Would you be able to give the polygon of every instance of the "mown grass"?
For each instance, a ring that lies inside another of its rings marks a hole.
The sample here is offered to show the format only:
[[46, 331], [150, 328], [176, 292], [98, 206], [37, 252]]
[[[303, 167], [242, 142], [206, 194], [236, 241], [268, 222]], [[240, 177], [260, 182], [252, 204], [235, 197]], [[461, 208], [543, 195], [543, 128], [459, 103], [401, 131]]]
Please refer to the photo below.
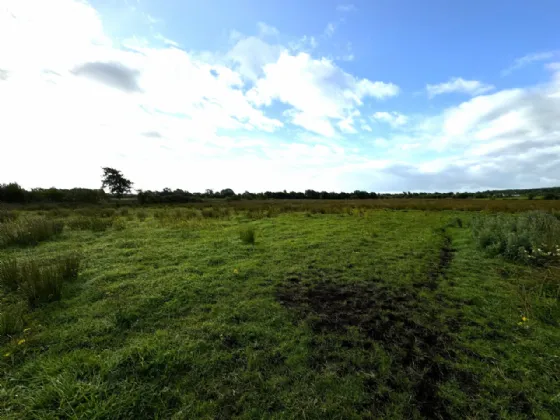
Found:
[[[367, 209], [346, 204], [340, 207], [290, 207], [293, 203], [267, 207], [191, 207], [130, 209], [128, 214], [109, 215], [101, 218], [124, 220], [120, 227], [95, 232], [90, 229], [72, 229], [33, 248], [7, 248], [0, 251], [0, 260], [50, 260], [70, 250], [79, 251], [87, 263], [81, 267], [78, 280], [64, 283], [62, 298], [25, 313], [0, 345], [0, 411], [5, 418], [346, 418], [558, 418], [560, 414], [558, 362], [560, 275], [557, 266], [537, 267], [492, 256], [479, 247], [471, 228], [473, 212]], [[18, 292], [6, 287], [0, 297], [2, 305], [16, 305]], [[240, 232], [259, 232], [252, 246], [240, 236]], [[76, 214], [51, 216], [72, 219]], [[79, 217], [99, 217], [94, 212]]]

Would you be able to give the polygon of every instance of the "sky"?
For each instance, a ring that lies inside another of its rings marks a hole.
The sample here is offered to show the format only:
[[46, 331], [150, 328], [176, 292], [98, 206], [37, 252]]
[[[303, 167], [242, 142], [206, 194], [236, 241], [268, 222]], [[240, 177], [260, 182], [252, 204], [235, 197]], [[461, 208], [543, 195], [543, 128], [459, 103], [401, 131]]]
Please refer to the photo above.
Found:
[[231, 188], [236, 192], [255, 191], [302, 190], [399, 192], [404, 191], [471, 191], [506, 188], [534, 188], [560, 185], [560, 4], [557, 0], [512, 1], [492, 0], [365, 0], [361, 1], [305, 0], [0, 0], [0, 183], [16, 182], [25, 187], [100, 188], [101, 166], [118, 168], [142, 190], [181, 189], [191, 191]]

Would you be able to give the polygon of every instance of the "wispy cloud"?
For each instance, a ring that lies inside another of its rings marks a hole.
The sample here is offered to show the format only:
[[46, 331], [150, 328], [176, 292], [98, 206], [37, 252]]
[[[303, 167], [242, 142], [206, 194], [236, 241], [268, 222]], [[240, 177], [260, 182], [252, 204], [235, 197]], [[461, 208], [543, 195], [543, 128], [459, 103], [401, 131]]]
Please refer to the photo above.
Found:
[[181, 45], [177, 42], [167, 38], [160, 33], [158, 33], [154, 35], [154, 38], [159, 40], [163, 42], [164, 44], [169, 45], [174, 47], [178, 47]]
[[353, 4], [339, 4], [337, 7], [337, 11], [344, 12], [350, 12], [357, 11], [357, 7]]
[[516, 59], [511, 66], [507, 68], [502, 71], [502, 76], [508, 75], [515, 71], [520, 69], [532, 63], [540, 61], [544, 61], [552, 59], [560, 55], [560, 51], [556, 50], [552, 51], [539, 52], [525, 55], [525, 56]]
[[431, 98], [437, 95], [451, 93], [461, 93], [468, 94], [472, 96], [478, 95], [496, 89], [493, 85], [484, 83], [476, 80], [468, 80], [458, 77], [454, 77], [447, 82], [436, 84], [427, 84], [426, 89], [428, 96]]
[[336, 25], [334, 24], [335, 23], [329, 22], [326, 27], [324, 31], [324, 35], [328, 37], [332, 37], [336, 29]]
[[270, 36], [278, 36], [279, 34], [279, 30], [273, 26], [267, 24], [263, 22], [258, 22], [257, 25], [259, 31], [259, 35], [263, 37]]
[[405, 115], [398, 112], [390, 112], [383, 111], [379, 112], [375, 112], [372, 116], [372, 119], [381, 122], [387, 123], [393, 127], [397, 127], [405, 125], [408, 121], [408, 117]]

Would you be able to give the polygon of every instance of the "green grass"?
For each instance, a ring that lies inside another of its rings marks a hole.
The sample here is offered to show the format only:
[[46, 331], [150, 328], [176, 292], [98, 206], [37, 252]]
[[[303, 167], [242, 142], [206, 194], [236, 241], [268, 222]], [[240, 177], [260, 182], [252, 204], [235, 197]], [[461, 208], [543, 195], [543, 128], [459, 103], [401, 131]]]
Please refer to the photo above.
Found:
[[[54, 259], [72, 250], [84, 256], [78, 280], [65, 282], [59, 299], [22, 314], [0, 341], [0, 413], [2, 418], [317, 418], [558, 418], [560, 414], [560, 305], [560, 270], [556, 267], [532, 267], [489, 256], [477, 244], [470, 227], [472, 212], [347, 209], [322, 215], [319, 207], [288, 213], [273, 207], [242, 212], [216, 208], [151, 208], [120, 213], [118, 228], [104, 230], [68, 229], [54, 239], [30, 248], [0, 249], [0, 259]], [[22, 297], [7, 287], [0, 294], [0, 304], [13, 308]], [[253, 246], [247, 246], [241, 232], [259, 232]], [[78, 217], [94, 218], [98, 215], [85, 213]]]

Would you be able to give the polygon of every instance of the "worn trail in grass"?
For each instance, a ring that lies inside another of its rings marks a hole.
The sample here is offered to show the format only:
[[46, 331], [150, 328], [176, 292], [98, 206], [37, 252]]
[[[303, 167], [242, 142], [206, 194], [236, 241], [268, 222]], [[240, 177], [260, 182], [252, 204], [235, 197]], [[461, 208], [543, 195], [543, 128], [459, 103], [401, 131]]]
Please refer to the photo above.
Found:
[[[178, 222], [150, 217], [143, 221], [129, 220], [116, 231], [65, 230], [60, 238], [32, 248], [3, 249], [1, 256], [16, 255], [52, 257], [68, 249], [79, 250], [87, 261], [77, 280], [64, 286], [62, 300], [43, 306], [24, 316], [27, 331], [1, 339], [0, 410], [5, 418], [66, 416], [88, 418], [230, 418], [295, 417], [318, 418], [461, 418], [470, 417], [552, 418], [560, 416], [558, 298], [552, 286], [544, 289], [539, 279], [557, 275], [553, 272], [522, 267], [484, 256], [474, 245], [468, 224], [469, 213], [376, 210], [353, 214], [315, 215], [296, 213], [254, 221], [238, 216], [228, 219]], [[257, 242], [251, 246], [240, 241], [239, 230], [254, 228]], [[2, 301], [14, 298], [5, 292]], [[530, 320], [519, 325], [522, 315]]]

